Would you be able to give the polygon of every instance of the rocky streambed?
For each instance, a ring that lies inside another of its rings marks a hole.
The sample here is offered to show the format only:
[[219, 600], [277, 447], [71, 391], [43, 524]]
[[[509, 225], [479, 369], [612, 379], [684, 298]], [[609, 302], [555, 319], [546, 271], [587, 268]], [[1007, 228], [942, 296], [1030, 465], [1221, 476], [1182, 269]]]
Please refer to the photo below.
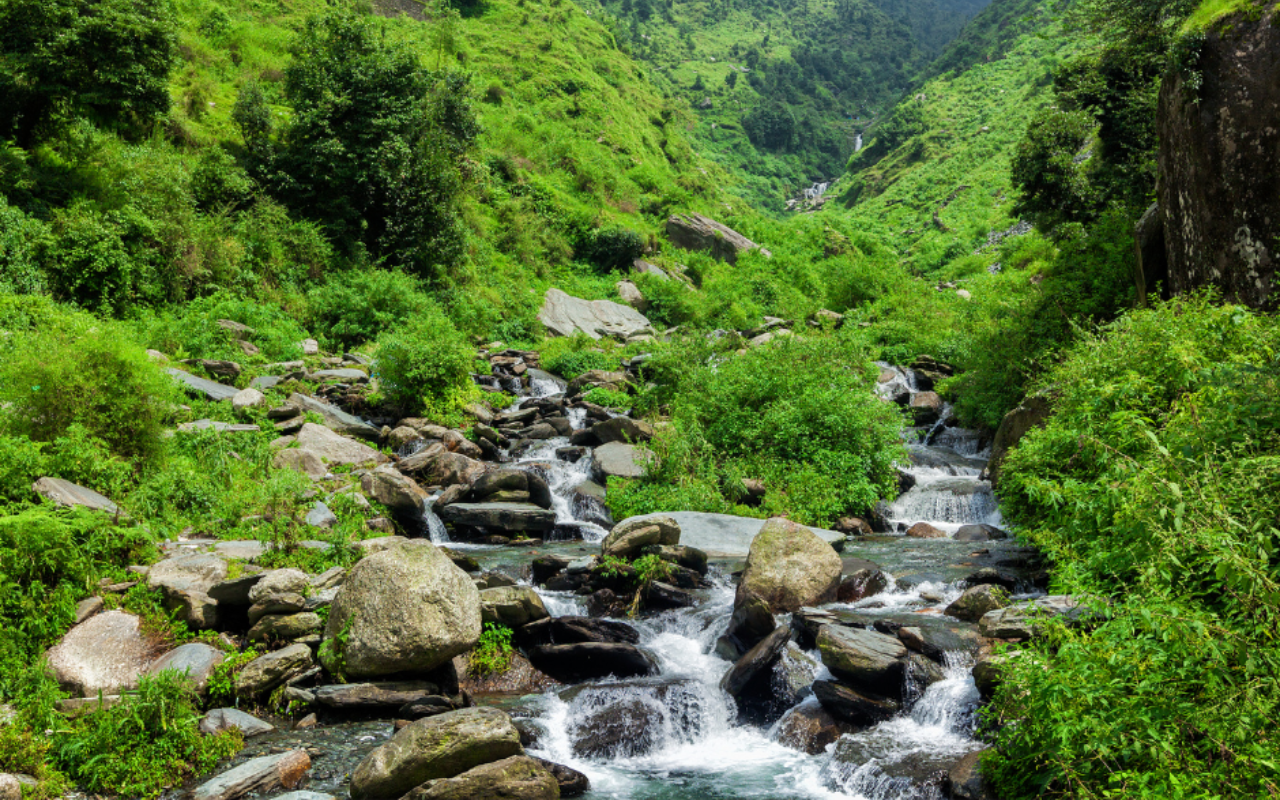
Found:
[[[296, 672], [276, 689], [294, 702], [294, 716], [259, 735], [218, 774], [305, 753], [310, 767], [296, 784], [320, 795], [337, 797], [842, 798], [967, 798], [987, 796], [977, 772], [976, 712], [999, 678], [999, 658], [990, 657], [993, 642], [1031, 638], [1041, 614], [1074, 614], [1071, 598], [1044, 597], [1045, 576], [1035, 552], [1006, 537], [984, 471], [988, 447], [980, 434], [957, 427], [920, 372], [885, 366], [880, 392], [911, 409], [919, 425], [908, 432], [910, 463], [902, 465], [902, 495], [866, 520], [841, 520], [842, 532], [812, 530], [792, 523], [686, 513], [630, 519], [613, 526], [593, 487], [601, 424], [626, 417], [566, 402], [564, 383], [538, 375], [521, 401], [495, 418], [490, 441], [504, 465], [434, 496], [423, 506], [422, 525], [437, 545], [454, 549], [453, 564], [479, 591], [484, 619], [510, 625], [519, 651], [506, 673], [471, 678], [466, 654], [425, 671], [367, 667], [349, 684], [332, 684], [317, 666]], [[635, 594], [636, 578], [603, 556], [658, 555], [669, 567]], [[369, 585], [386, 596], [386, 629], [413, 603], [393, 569]], [[438, 743], [455, 735], [474, 738], [478, 755], [442, 757]], [[383, 561], [398, 563], [414, 544], [383, 540]], [[502, 505], [545, 511], [532, 529]], [[240, 796], [195, 788], [202, 800]], [[352, 640], [380, 636], [351, 625]], [[329, 628], [346, 613], [336, 606], [329, 611]], [[425, 447], [409, 445], [406, 460]]]

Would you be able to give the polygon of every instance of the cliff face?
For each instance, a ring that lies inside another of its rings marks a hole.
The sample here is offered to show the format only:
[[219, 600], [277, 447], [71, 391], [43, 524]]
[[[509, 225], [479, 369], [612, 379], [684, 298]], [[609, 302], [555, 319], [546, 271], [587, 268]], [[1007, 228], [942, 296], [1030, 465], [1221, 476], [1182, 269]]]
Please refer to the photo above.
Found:
[[[1273, 6], [1256, 21], [1236, 15], [1217, 22], [1207, 34], [1196, 65], [1165, 77], [1161, 88], [1158, 113], [1160, 183], [1158, 189], [1168, 263], [1168, 290], [1175, 294], [1206, 285], [1219, 286], [1227, 298], [1256, 308], [1273, 309], [1280, 307], [1275, 275], [1280, 253], [1280, 6]], [[1197, 90], [1192, 87], [1195, 73], [1204, 81]]]

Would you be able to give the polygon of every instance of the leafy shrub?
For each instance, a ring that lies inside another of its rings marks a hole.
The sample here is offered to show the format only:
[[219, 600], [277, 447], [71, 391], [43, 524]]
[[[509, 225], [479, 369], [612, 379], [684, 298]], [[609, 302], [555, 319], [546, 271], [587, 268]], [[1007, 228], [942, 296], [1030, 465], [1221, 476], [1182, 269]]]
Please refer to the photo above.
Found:
[[249, 205], [257, 188], [255, 182], [227, 151], [219, 147], [211, 147], [204, 152], [191, 177], [191, 192], [198, 206], [207, 211], [225, 211], [241, 209]]
[[606, 228], [591, 231], [576, 247], [576, 256], [608, 271], [629, 268], [633, 261], [642, 255], [644, 247], [644, 238], [637, 232], [622, 228]]
[[583, 394], [582, 400], [615, 410], [624, 411], [631, 407], [633, 400], [630, 395], [625, 392], [612, 390], [605, 387], [596, 387]]
[[142, 676], [136, 694], [128, 695], [120, 704], [89, 715], [71, 731], [57, 738], [55, 757], [61, 767], [86, 790], [136, 797], [154, 797], [170, 786], [178, 784], [187, 776], [208, 771], [221, 759], [232, 754], [243, 745], [239, 732], [229, 731], [211, 736], [202, 736], [197, 728], [200, 717], [197, 695], [190, 680], [173, 672], [166, 672], [155, 676]]
[[411, 412], [422, 410], [429, 404], [445, 408], [455, 406], [472, 386], [469, 375], [475, 351], [447, 316], [437, 310], [417, 316], [400, 328], [385, 333], [378, 339], [375, 370], [382, 387], [388, 398]]
[[508, 627], [499, 623], [486, 623], [476, 646], [470, 653], [469, 670], [472, 675], [480, 677], [503, 672], [508, 669], [515, 651], [512, 641], [513, 631]]
[[0, 436], [0, 499], [8, 503], [17, 503], [27, 500], [32, 500], [35, 496], [31, 490], [32, 483], [46, 473], [47, 460], [43, 453], [43, 445], [30, 441], [26, 436]]
[[[135, 324], [147, 345], [176, 358], [192, 357], [233, 360], [238, 362], [291, 360], [302, 357], [301, 341], [308, 337], [306, 331], [276, 304], [258, 301], [229, 292], [220, 292], [139, 319]], [[249, 326], [255, 332], [247, 338], [261, 350], [258, 356], [247, 356], [238, 344], [238, 335], [217, 325], [219, 319], [226, 319]]]
[[417, 279], [399, 272], [386, 270], [361, 270], [329, 274], [325, 283], [310, 291], [308, 298], [313, 330], [338, 347], [346, 349], [375, 339], [384, 332], [407, 322], [416, 315], [427, 313], [435, 307]]
[[104, 323], [83, 333], [56, 329], [28, 332], [14, 337], [14, 350], [0, 364], [0, 408], [7, 404], [0, 419], [5, 431], [41, 442], [52, 442], [78, 424], [88, 436], [106, 443], [111, 453], [127, 458], [155, 459], [162, 452], [162, 423], [177, 395], [172, 380], [114, 323]]
[[1094, 629], [1059, 633], [1020, 658], [1004, 680], [993, 713], [1001, 723], [992, 768], [1000, 788], [1010, 794], [1074, 792], [1078, 786], [1109, 786], [1128, 797], [1264, 796], [1274, 789], [1276, 741], [1262, 732], [1280, 704], [1275, 677], [1280, 667], [1274, 640], [1280, 625], [1280, 530], [1280, 416], [1273, 398], [1280, 385], [1280, 325], [1237, 306], [1214, 307], [1206, 298], [1189, 298], [1130, 313], [1096, 335], [1084, 336], [1036, 387], [1051, 394], [1055, 413], [1046, 425], [1023, 438], [1002, 467], [1000, 489], [1006, 515], [1056, 562], [1058, 589], [1092, 595], [1107, 603]]
[[540, 362], [543, 369], [566, 379], [571, 380], [591, 370], [617, 371], [620, 367], [620, 360], [617, 356], [599, 351], [600, 343], [583, 336], [576, 336], [572, 338], [552, 339], [545, 344], [540, 356]]

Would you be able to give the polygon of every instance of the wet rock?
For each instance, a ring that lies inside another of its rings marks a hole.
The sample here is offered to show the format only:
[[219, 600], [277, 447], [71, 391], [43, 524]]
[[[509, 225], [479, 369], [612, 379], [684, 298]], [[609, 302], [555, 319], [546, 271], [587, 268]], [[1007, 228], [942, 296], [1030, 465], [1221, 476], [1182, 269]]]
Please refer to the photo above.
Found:
[[813, 683], [814, 694], [824, 708], [837, 718], [857, 726], [870, 726], [889, 719], [898, 713], [901, 707], [898, 702], [886, 697], [861, 692], [843, 684], [831, 681], [820, 680]]
[[592, 434], [603, 444], [614, 442], [639, 443], [650, 441], [653, 437], [655, 432], [653, 426], [642, 421], [623, 416], [619, 416], [596, 424], [591, 429]]
[[968, 524], [960, 527], [952, 537], [957, 541], [965, 541], [969, 542], [984, 541], [999, 539], [1006, 539], [1009, 535], [1004, 531], [988, 524]]
[[791, 626], [798, 636], [797, 640], [801, 646], [810, 649], [816, 646], [816, 638], [823, 625], [832, 624], [839, 624], [839, 620], [830, 612], [821, 608], [804, 607], [793, 613], [791, 619]]
[[1007, 592], [1000, 587], [988, 585], [971, 586], [955, 601], [948, 606], [944, 611], [946, 615], [970, 622], [977, 622], [988, 612], [1006, 607], [1009, 603]]
[[1070, 595], [1042, 596], [1032, 601], [1024, 601], [1008, 607], [991, 611], [981, 617], [979, 621], [979, 632], [986, 637], [1021, 641], [1034, 638], [1041, 624], [1050, 618], [1063, 617], [1069, 623], [1079, 618], [1081, 609]]
[[701, 576], [705, 576], [708, 564], [708, 557], [705, 552], [696, 548], [677, 545], [651, 545], [642, 552], [656, 554], [663, 560], [680, 566], [690, 570]]
[[249, 714], [234, 708], [219, 708], [209, 712], [200, 722], [199, 729], [204, 735], [213, 735], [226, 730], [237, 728], [246, 739], [276, 730], [274, 726]]
[[317, 687], [312, 692], [317, 703], [333, 710], [351, 713], [391, 713], [406, 705], [420, 702], [441, 695], [441, 689], [436, 683], [414, 680], [330, 685]]
[[835, 531], [853, 536], [871, 536], [874, 532], [870, 524], [864, 520], [858, 517], [842, 517], [836, 523], [833, 528]]
[[818, 631], [817, 646], [821, 653], [823, 662], [834, 675], [854, 686], [873, 692], [893, 697], [901, 696], [907, 649], [897, 638], [868, 630], [831, 625], [825, 625]]
[[948, 771], [943, 787], [954, 800], [995, 800], [996, 796], [985, 783], [980, 772], [980, 761], [986, 749], [967, 754], [962, 758]]
[[511, 628], [518, 628], [528, 623], [544, 619], [550, 616], [541, 598], [530, 586], [501, 586], [482, 590], [480, 594], [481, 611], [483, 622], [499, 623]]
[[877, 569], [861, 569], [843, 578], [836, 591], [836, 601], [843, 603], [852, 603], [883, 592], [889, 587], [889, 578], [885, 573]]
[[473, 768], [455, 777], [429, 781], [415, 788], [404, 796], [403, 800], [473, 800], [477, 798], [493, 798], [497, 800], [555, 800], [561, 796], [558, 782], [555, 776], [538, 761], [527, 756], [519, 755]]
[[1017, 575], [1006, 571], [989, 567], [985, 567], [972, 573], [964, 578], [965, 583], [970, 586], [991, 585], [998, 587], [1008, 592], [1016, 591], [1019, 580]]
[[224, 661], [225, 653], [205, 643], [188, 643], [175, 648], [154, 661], [146, 670], [150, 676], [168, 670], [183, 674], [194, 684], [198, 692], [203, 693], [216, 667]]
[[762, 673], [767, 674], [790, 640], [791, 632], [788, 628], [779, 626], [738, 660], [720, 681], [720, 688], [735, 697], [741, 694], [756, 677]]
[[359, 765], [350, 778], [350, 792], [353, 800], [394, 800], [428, 781], [452, 778], [481, 765], [523, 754], [519, 733], [506, 714], [493, 708], [468, 708], [415, 721], [397, 732], [390, 741], [372, 751]]
[[552, 530], [557, 522], [555, 512], [530, 503], [514, 503], [493, 502], [489, 503], [454, 503], [440, 510], [440, 518], [450, 524], [479, 528], [489, 531], [514, 532], [525, 532], [529, 531], [544, 532]]
[[938, 662], [919, 653], [912, 652], [907, 655], [907, 665], [906, 672], [908, 681], [919, 688], [926, 687], [945, 679], [945, 674]]
[[767, 521], [752, 542], [738, 591], [739, 595], [753, 594], [765, 601], [773, 613], [796, 611], [803, 606], [820, 604], [834, 599], [842, 568], [840, 557], [831, 546], [805, 527], [782, 518], [775, 518]]
[[925, 634], [920, 628], [907, 626], [900, 627], [896, 634], [899, 639], [908, 649], [925, 656], [940, 664], [943, 660], [945, 651], [925, 638]]
[[649, 321], [643, 314], [628, 306], [605, 300], [588, 301], [573, 297], [558, 289], [552, 288], [547, 290], [538, 318], [550, 335], [569, 337], [579, 332], [595, 340], [608, 336], [624, 340], [635, 335], [653, 332]]
[[139, 618], [119, 610], [112, 610], [94, 616], [71, 629], [58, 644], [47, 653], [48, 668], [61, 687], [75, 695], [92, 698], [100, 693], [110, 695], [136, 687], [139, 676], [145, 672], [152, 662], [155, 649], [141, 631]]
[[698, 598], [690, 592], [676, 587], [664, 582], [654, 580], [643, 588], [642, 599], [645, 608], [653, 610], [684, 608], [692, 607], [698, 604]]
[[656, 659], [644, 650], [632, 644], [585, 642], [584, 643], [545, 645], [530, 648], [528, 654], [530, 661], [540, 670], [562, 682], [571, 683], [613, 676], [620, 678], [638, 677], [658, 674], [659, 668]]
[[399, 461], [397, 465], [401, 472], [418, 476], [419, 481], [425, 485], [437, 485], [445, 487], [456, 485], [470, 485], [490, 468], [482, 462], [463, 454], [449, 451], [443, 444], [433, 444]]
[[113, 515], [119, 512], [119, 507], [106, 497], [92, 490], [59, 478], [41, 477], [32, 486], [32, 491], [58, 506], [65, 507], [83, 507]]
[[516, 642], [522, 647], [530, 648], [542, 645], [596, 643], [638, 644], [639, 632], [632, 626], [622, 622], [585, 617], [563, 616], [544, 619], [525, 625], [515, 631]]
[[644, 755], [661, 744], [663, 730], [688, 730], [699, 724], [703, 709], [700, 689], [693, 680], [681, 679], [618, 684], [612, 683], [574, 687], [560, 692], [560, 698], [570, 705], [569, 739], [574, 755], [590, 758], [622, 758]]
[[569, 798], [581, 796], [586, 793], [590, 787], [589, 779], [585, 774], [564, 765], [535, 757], [535, 760], [554, 776], [559, 786], [560, 798]]
[[236, 800], [251, 794], [275, 791], [281, 788], [292, 789], [302, 783], [311, 767], [310, 758], [305, 750], [291, 750], [283, 753], [255, 758], [196, 787], [191, 794], [192, 800]]
[[235, 683], [238, 696], [249, 698], [256, 698], [268, 693], [287, 680], [306, 671], [313, 666], [313, 655], [310, 647], [302, 643], [296, 643], [287, 647], [260, 657], [250, 662], [236, 675]]
[[734, 609], [726, 633], [731, 642], [735, 652], [734, 659], [754, 646], [775, 630], [777, 624], [767, 601], [752, 593], [740, 589], [735, 598]]
[[[429, 541], [412, 541], [362, 559], [351, 570], [331, 606], [324, 639], [333, 641], [343, 630], [346, 641], [339, 654], [333, 647], [322, 651], [329, 658], [342, 660], [342, 671], [350, 678], [374, 677], [408, 671], [427, 671], [474, 647], [481, 632], [480, 596], [469, 577]], [[331, 672], [337, 671], [338, 663], [327, 665]]]
[[925, 391], [915, 393], [911, 395], [908, 405], [914, 424], [918, 426], [927, 426], [932, 425], [940, 419], [943, 406], [943, 402], [937, 392]]
[[925, 522], [918, 522], [909, 527], [906, 532], [907, 537], [924, 539], [947, 538], [946, 532], [931, 525]]
[[543, 585], [552, 577], [567, 568], [570, 563], [570, 559], [560, 556], [549, 554], [539, 556], [531, 562], [531, 574], [533, 583], [537, 585]]
[[637, 478], [642, 476], [649, 465], [656, 463], [656, 455], [651, 451], [638, 446], [619, 442], [612, 442], [596, 448], [594, 452], [594, 474], [599, 483], [606, 484], [608, 477]]
[[776, 735], [776, 741], [785, 746], [813, 755], [824, 753], [826, 748], [845, 734], [853, 732], [856, 728], [849, 723], [836, 717], [820, 704], [806, 704], [794, 708], [780, 721]]
[[664, 516], [648, 516], [641, 518], [630, 518], [616, 525], [601, 544], [602, 555], [631, 559], [639, 557], [647, 546], [678, 545], [681, 533], [680, 527], [672, 518]]
[[331, 465], [358, 465], [384, 462], [386, 457], [375, 449], [363, 443], [342, 435], [327, 427], [311, 423], [304, 423], [296, 436], [299, 449], [310, 451], [320, 458], [324, 463]]

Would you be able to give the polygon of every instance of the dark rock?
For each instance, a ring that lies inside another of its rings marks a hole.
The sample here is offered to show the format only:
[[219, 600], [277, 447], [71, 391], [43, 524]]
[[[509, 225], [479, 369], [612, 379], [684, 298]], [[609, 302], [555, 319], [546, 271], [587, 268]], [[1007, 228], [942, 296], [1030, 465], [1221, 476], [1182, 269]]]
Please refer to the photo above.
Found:
[[994, 486], [998, 484], [999, 469], [1007, 453], [1024, 436], [1031, 430], [1043, 426], [1052, 413], [1049, 397], [1041, 395], [1026, 397], [1018, 407], [1007, 413], [1003, 417], [993, 440], [988, 465], [984, 473]]
[[851, 603], [884, 592], [889, 586], [889, 577], [879, 570], [862, 569], [844, 577], [837, 589], [836, 600], [842, 603]]
[[669, 609], [693, 607], [698, 604], [698, 599], [692, 593], [660, 581], [653, 581], [643, 588], [643, 602], [646, 608], [655, 609]]
[[836, 677], [871, 692], [896, 697], [902, 694], [907, 650], [897, 638], [872, 631], [833, 625], [825, 625], [818, 631], [817, 642], [823, 662]]
[[947, 534], [943, 531], [925, 522], [918, 522], [908, 528], [905, 534], [909, 537], [926, 539], [941, 538], [947, 538]]
[[447, 523], [503, 532], [548, 531], [556, 526], [555, 512], [529, 503], [456, 503], [441, 509], [440, 516]]
[[423, 701], [426, 697], [439, 696], [441, 689], [436, 684], [424, 681], [388, 681], [390, 682], [345, 684], [323, 686], [310, 690], [319, 704], [333, 710], [348, 712], [388, 713], [407, 705]]
[[585, 774], [564, 765], [534, 757], [540, 764], [555, 777], [559, 785], [561, 798], [571, 798], [580, 796], [586, 793], [590, 787], [589, 779]]
[[654, 553], [664, 560], [673, 563], [697, 573], [697, 574], [704, 577], [707, 571], [708, 557], [704, 551], [691, 547], [676, 545], [655, 545], [646, 548], [645, 552]]
[[1009, 592], [1016, 592], [1019, 581], [1018, 576], [1006, 571], [988, 567], [984, 567], [968, 575], [964, 580], [966, 584], [972, 587], [982, 585], [992, 585], [997, 586]]
[[791, 632], [787, 627], [779, 626], [738, 660], [730, 670], [725, 674], [720, 683], [720, 688], [733, 696], [738, 696], [757, 675], [770, 669], [790, 640]]
[[968, 524], [960, 527], [952, 537], [957, 541], [966, 541], [973, 542], [1007, 538], [1007, 533], [994, 526], [983, 524]]
[[639, 632], [632, 626], [622, 622], [585, 617], [563, 616], [544, 619], [520, 627], [515, 633], [516, 642], [522, 647], [529, 648], [545, 645], [596, 643], [638, 644]]
[[771, 633], [777, 626], [776, 622], [767, 602], [758, 596], [740, 589], [735, 599], [734, 609], [726, 634], [736, 641], [742, 653], [753, 647]]
[[892, 699], [868, 693], [863, 693], [837, 682], [821, 680], [813, 682], [813, 690], [821, 705], [837, 718], [858, 726], [866, 726], [873, 725], [891, 718], [899, 712], [900, 704]]
[[570, 559], [555, 555], [540, 555], [531, 562], [531, 570], [533, 583], [537, 585], [543, 585], [552, 577], [564, 570], [570, 564]]
[[806, 704], [795, 708], [782, 719], [777, 730], [777, 741], [785, 746], [813, 755], [824, 753], [826, 748], [844, 735], [857, 730], [854, 726], [834, 716], [821, 705], [813, 706]]
[[948, 772], [943, 784], [943, 788], [953, 800], [996, 800], [996, 796], [985, 783], [980, 773], [980, 759], [987, 749], [983, 749], [968, 754], [959, 760]]
[[619, 643], [592, 643], [545, 645], [531, 648], [528, 653], [529, 659], [538, 669], [560, 681], [570, 683], [612, 676], [623, 678], [656, 675], [659, 669], [655, 658], [635, 645]]

